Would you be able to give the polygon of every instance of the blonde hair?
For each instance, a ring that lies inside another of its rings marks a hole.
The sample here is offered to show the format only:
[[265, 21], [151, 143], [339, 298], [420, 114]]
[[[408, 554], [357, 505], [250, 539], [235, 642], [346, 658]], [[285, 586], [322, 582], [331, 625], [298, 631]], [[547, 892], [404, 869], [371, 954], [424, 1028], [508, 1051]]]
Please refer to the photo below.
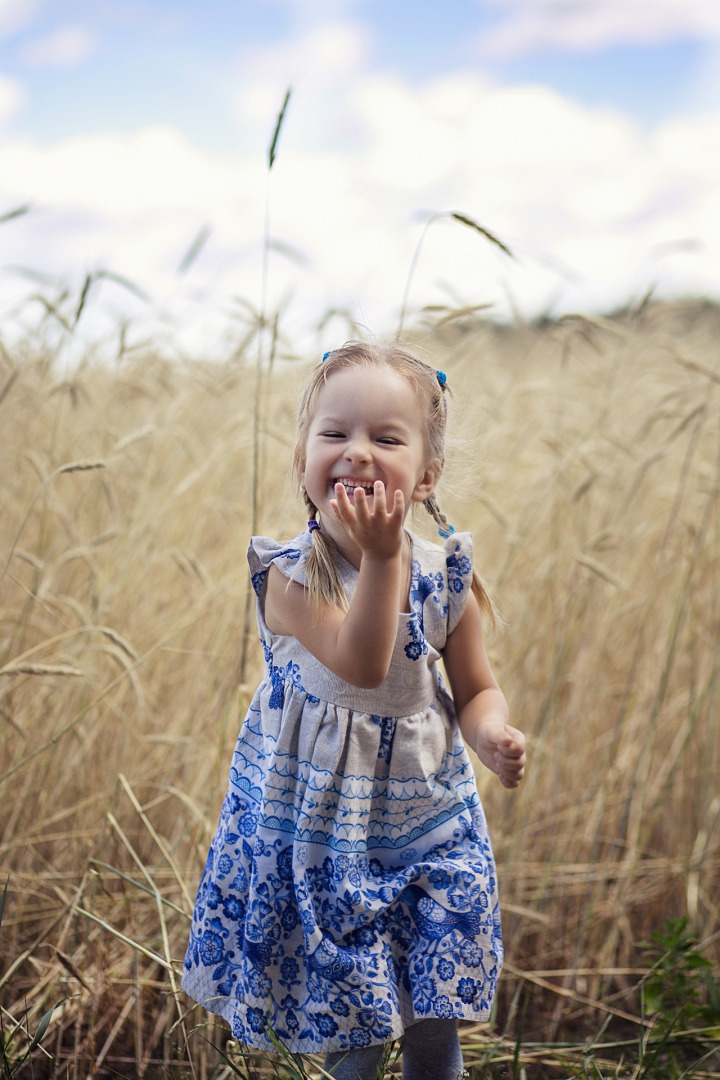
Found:
[[[424, 433], [428, 460], [436, 463], [438, 479], [445, 465], [445, 441], [447, 422], [447, 384], [439, 372], [414, 354], [407, 346], [400, 344], [368, 344], [351, 341], [325, 355], [322, 362], [314, 368], [301, 398], [293, 460], [293, 470], [310, 518], [315, 518], [318, 511], [302, 484], [307, 440], [320, 390], [335, 372], [355, 367], [388, 367], [399, 374], [410, 384], [422, 409], [425, 428]], [[323, 529], [312, 529], [312, 548], [306, 564], [307, 588], [318, 611], [325, 601], [347, 611], [348, 601], [334, 558], [336, 545]], [[487, 587], [474, 569], [472, 587], [483, 614], [496, 624], [495, 608]], [[448, 535], [454, 531], [441, 509], [433, 491], [421, 504], [436, 523], [441, 535]]]

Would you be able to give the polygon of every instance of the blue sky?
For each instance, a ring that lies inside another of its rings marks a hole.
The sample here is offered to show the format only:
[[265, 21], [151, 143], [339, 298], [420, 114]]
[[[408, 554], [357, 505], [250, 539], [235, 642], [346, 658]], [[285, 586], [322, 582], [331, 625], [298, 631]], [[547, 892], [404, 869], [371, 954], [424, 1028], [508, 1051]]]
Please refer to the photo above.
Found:
[[[393, 0], [0, 0], [0, 216], [27, 202], [32, 212], [1, 227], [0, 303], [17, 303], [19, 285], [10, 268], [18, 264], [74, 280], [93, 268], [108, 267], [137, 281], [168, 311], [193, 305], [203, 327], [211, 310], [225, 318], [231, 296], [255, 294], [268, 184], [265, 153], [285, 88], [293, 91], [272, 179], [273, 234], [303, 259], [280, 258], [270, 286], [297, 324], [331, 304], [348, 307], [358, 319], [389, 325], [397, 312], [413, 252], [430, 214], [459, 209], [502, 236], [518, 254], [518, 266], [479, 246], [477, 236], [439, 224], [429, 233], [413, 287], [415, 306], [428, 302], [492, 303], [500, 316], [518, 305], [526, 313], [612, 307], [652, 286], [668, 295], [720, 291], [720, 0]], [[175, 271], [184, 248], [202, 228], [210, 238], [180, 288]]]
[[[259, 0], [192, 2], [89, 2], [85, 0], [58, 0], [54, 3], [24, 4], [30, 15], [18, 14], [0, 41], [0, 72], [21, 84], [26, 99], [15, 123], [17, 132], [43, 143], [105, 129], [129, 132], [152, 124], [176, 126], [209, 152], [230, 149], [238, 132], [232, 107], [233, 87], [244, 55], [254, 48], [267, 48], [306, 27], [321, 24], [323, 14], [341, 10], [368, 33], [370, 62], [377, 71], [397, 71], [413, 85], [465, 68], [486, 74], [501, 84], [542, 84], [587, 106], [619, 108], [646, 126], [702, 106], [700, 82], [717, 51], [690, 19], [684, 29], [681, 20], [657, 41], [651, 35], [652, 7], [646, 4], [648, 32], [608, 34], [608, 40], [570, 47], [560, 41], [518, 47], [517, 54], [503, 55], [483, 47], [483, 36], [506, 25], [512, 6], [469, 0], [451, 0], [440, 6], [437, 0], [372, 0], [351, 4], [308, 5], [305, 15], [296, 6]], [[304, 68], [299, 54], [287, 80]]]

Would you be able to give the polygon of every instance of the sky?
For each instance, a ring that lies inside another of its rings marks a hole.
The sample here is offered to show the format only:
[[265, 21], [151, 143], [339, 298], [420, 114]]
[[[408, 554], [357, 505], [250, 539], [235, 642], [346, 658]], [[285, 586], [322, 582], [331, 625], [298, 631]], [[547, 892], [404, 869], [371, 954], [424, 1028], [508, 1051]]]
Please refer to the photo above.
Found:
[[[87, 274], [94, 275], [81, 323], [97, 341], [115, 335], [121, 321], [137, 345], [145, 334], [166, 335], [188, 352], [222, 359], [238, 340], [253, 311], [279, 311], [289, 347], [329, 347], [346, 338], [351, 322], [380, 337], [396, 331], [403, 308], [411, 325], [422, 308], [477, 308], [498, 319], [606, 312], [638, 302], [650, 289], [658, 297], [720, 296], [720, 0], [280, 0], [0, 0], [0, 341], [40, 317], [39, 293], [74, 310]], [[270, 170], [269, 147], [287, 89], [290, 95]], [[506, 251], [452, 213], [480, 224]]]

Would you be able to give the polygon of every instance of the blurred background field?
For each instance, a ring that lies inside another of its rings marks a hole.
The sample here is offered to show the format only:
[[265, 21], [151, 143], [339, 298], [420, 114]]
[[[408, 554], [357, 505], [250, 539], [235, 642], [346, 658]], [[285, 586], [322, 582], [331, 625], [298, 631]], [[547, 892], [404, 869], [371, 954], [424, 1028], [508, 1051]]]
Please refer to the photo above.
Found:
[[[478, 1076], [680, 1076], [690, 1059], [699, 1062], [690, 1075], [717, 1075], [717, 966], [720, 953], [720, 729], [718, 725], [720, 610], [720, 379], [718, 306], [690, 301], [644, 306], [615, 315], [503, 326], [461, 316], [408, 331], [448, 374], [458, 445], [441, 502], [458, 528], [473, 530], [478, 565], [498, 596], [507, 627], [491, 639], [491, 655], [516, 723], [528, 733], [530, 762], [525, 782], [515, 794], [478, 772], [498, 859], [507, 957], [494, 1024], [463, 1029], [467, 1058]], [[38, 334], [0, 353], [0, 725], [0, 884], [8, 882], [2, 919], [0, 985], [6, 1076], [48, 1010], [60, 1002], [31, 1064], [38, 1077], [246, 1075], [217, 1056], [227, 1037], [177, 991], [194, 892], [217, 816], [237, 727], [263, 667], [248, 596], [245, 549], [254, 524], [269, 536], [293, 536], [302, 525], [302, 508], [288, 477], [298, 388], [313, 356], [292, 357], [279, 339], [248, 337], [225, 362], [171, 362], [146, 349], [63, 368], [60, 352]], [[668, 973], [659, 990], [650, 965], [664, 953]], [[654, 954], [641, 946], [656, 932], [664, 935]], [[412, 527], [433, 535], [420, 517]]]
[[[307, 366], [364, 324], [381, 325], [400, 297], [407, 335], [449, 373], [456, 435], [441, 504], [458, 527], [473, 530], [478, 565], [497, 594], [507, 627], [490, 641], [494, 665], [531, 747], [527, 779], [516, 794], [477, 774], [498, 856], [507, 956], [493, 1023], [461, 1029], [470, 1078], [671, 1080], [720, 1075], [720, 815], [718, 703], [720, 438], [718, 140], [720, 22], [705, 0], [668, 0], [661, 11], [637, 3], [456, 0], [448, 4], [367, 3], [211, 4], [55, 5], [0, 0], [0, 222], [2, 226], [0, 394], [0, 1077], [318, 1077], [317, 1061], [249, 1060], [177, 990], [194, 891], [217, 816], [237, 728], [262, 669], [244, 557], [250, 532], [294, 536], [305, 517], [288, 476], [297, 391]], [[271, 182], [290, 84], [294, 94]]]

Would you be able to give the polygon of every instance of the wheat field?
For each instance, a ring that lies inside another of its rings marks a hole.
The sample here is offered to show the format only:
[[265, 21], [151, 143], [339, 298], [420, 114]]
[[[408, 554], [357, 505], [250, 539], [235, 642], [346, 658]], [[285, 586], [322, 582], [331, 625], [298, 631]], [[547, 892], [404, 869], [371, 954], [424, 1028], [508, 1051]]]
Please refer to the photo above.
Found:
[[[239, 1076], [239, 1066], [221, 1055], [227, 1035], [177, 991], [194, 892], [218, 813], [237, 728], [263, 668], [248, 597], [245, 550], [251, 530], [289, 538], [302, 528], [303, 510], [288, 476], [298, 390], [312, 357], [266, 357], [249, 342], [215, 363], [168, 361], [147, 350], [63, 369], [56, 352], [31, 334], [21, 346], [0, 348], [0, 725], [0, 888], [7, 882], [1, 930], [0, 998], [4, 1037], [18, 1054], [51, 1007], [57, 1006], [32, 1057], [32, 1076]], [[716, 966], [720, 955], [720, 659], [720, 355], [720, 310], [707, 302], [645, 305], [609, 318], [570, 317], [545, 324], [505, 327], [462, 317], [415, 329], [411, 335], [449, 375], [457, 440], [441, 502], [458, 528], [473, 530], [477, 563], [498, 598], [506, 626], [490, 638], [491, 657], [516, 723], [529, 735], [529, 767], [521, 789], [511, 794], [477, 768], [498, 862], [507, 956], [494, 1023], [462, 1030], [467, 1058], [481, 1076], [572, 1076], [595, 1033], [642, 1033], [643, 943], [671, 917], [687, 916], [703, 952]], [[627, 1075], [605, 1070], [608, 1050], [598, 1051], [595, 1075]], [[433, 532], [420, 518], [411, 526], [431, 537]]]

